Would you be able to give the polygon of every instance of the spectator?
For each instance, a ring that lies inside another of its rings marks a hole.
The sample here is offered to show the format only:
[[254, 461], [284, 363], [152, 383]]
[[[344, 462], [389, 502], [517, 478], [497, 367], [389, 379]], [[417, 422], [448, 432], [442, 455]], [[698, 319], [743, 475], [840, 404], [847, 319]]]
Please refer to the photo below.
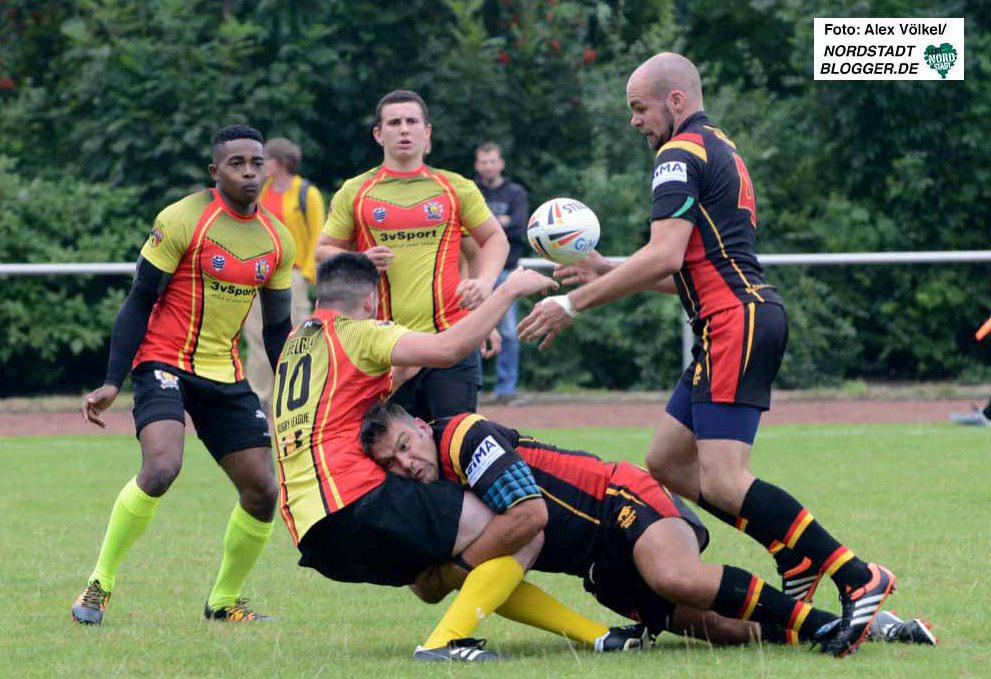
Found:
[[[476, 148], [475, 157], [476, 182], [489, 208], [505, 231], [510, 250], [503, 270], [496, 280], [497, 288], [517, 266], [525, 248], [525, 237], [526, 225], [529, 214], [527, 192], [520, 184], [508, 180], [503, 176], [504, 164], [499, 145], [492, 142], [485, 142]], [[518, 377], [520, 347], [516, 329], [517, 319], [517, 306], [515, 301], [497, 329], [501, 339], [501, 350], [496, 360], [496, 382], [494, 392], [495, 402], [502, 404], [520, 403], [521, 399], [516, 392]]]
[[[326, 215], [324, 201], [318, 188], [298, 174], [301, 161], [301, 148], [287, 138], [272, 138], [265, 145], [265, 168], [267, 176], [258, 202], [287, 227], [295, 242], [296, 254], [292, 270], [292, 322], [294, 326], [310, 315], [312, 309], [309, 298], [309, 286], [315, 282], [315, 263], [314, 254], [316, 243]], [[262, 334], [262, 314], [257, 298], [245, 322], [243, 333], [248, 349], [246, 365], [247, 379], [262, 403], [265, 413], [271, 416], [273, 373], [265, 355]]]

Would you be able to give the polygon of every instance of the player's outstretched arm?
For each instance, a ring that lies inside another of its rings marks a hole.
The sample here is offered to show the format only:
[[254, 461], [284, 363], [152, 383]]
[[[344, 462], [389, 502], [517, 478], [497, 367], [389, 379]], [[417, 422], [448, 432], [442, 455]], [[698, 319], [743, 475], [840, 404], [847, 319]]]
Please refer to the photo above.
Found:
[[147, 331], [148, 322], [155, 303], [172, 276], [159, 269], [139, 255], [136, 267], [136, 273], [131, 290], [117, 314], [112, 332], [107, 373], [103, 386], [85, 395], [81, 410], [84, 419], [101, 427], [106, 425], [100, 416], [114, 401], [121, 385], [126, 377], [139, 347]]
[[410, 332], [397, 341], [392, 353], [392, 366], [450, 367], [478, 348], [497, 325], [515, 299], [536, 293], [557, 289], [558, 285], [555, 281], [534, 271], [519, 269], [509, 275], [504, 283], [477, 308], [449, 329], [437, 334]]

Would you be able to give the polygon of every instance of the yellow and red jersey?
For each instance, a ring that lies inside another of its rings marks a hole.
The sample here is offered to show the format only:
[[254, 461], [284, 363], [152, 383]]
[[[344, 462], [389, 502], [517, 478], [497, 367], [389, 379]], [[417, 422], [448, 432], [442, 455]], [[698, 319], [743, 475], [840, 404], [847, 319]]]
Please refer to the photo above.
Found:
[[285, 345], [277, 367], [274, 386], [274, 410], [281, 513], [295, 545], [317, 521], [359, 499], [385, 481], [385, 472], [363, 452], [359, 440], [362, 417], [375, 401], [387, 398], [391, 390], [391, 355], [396, 342], [410, 330], [387, 321], [350, 319], [336, 312], [319, 310], [293, 331]]
[[323, 233], [338, 239], [355, 242], [357, 250], [362, 251], [377, 245], [386, 245], [395, 253], [395, 258], [380, 280], [379, 317], [418, 331], [435, 333], [448, 328], [466, 315], [456, 291], [460, 278], [458, 267], [462, 232], [468, 233], [488, 219], [491, 213], [476, 185], [458, 174], [425, 166], [410, 172], [399, 172], [380, 166], [347, 181], [335, 195]]
[[241, 328], [259, 288], [290, 289], [295, 246], [287, 229], [266, 210], [258, 209], [250, 218], [237, 214], [225, 204], [214, 188], [193, 194], [165, 208], [156, 218], [150, 237], [141, 250], [141, 256], [155, 267], [171, 275], [169, 282], [153, 308], [146, 333], [131, 367], [147, 361], [160, 361], [202, 377], [229, 384], [245, 378], [237, 349]]

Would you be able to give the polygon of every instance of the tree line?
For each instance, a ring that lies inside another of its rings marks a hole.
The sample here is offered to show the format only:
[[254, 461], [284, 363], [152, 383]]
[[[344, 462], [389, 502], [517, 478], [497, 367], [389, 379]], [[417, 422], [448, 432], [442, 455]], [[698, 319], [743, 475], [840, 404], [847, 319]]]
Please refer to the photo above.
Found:
[[[397, 87], [417, 90], [428, 100], [434, 132], [430, 164], [471, 175], [474, 146], [490, 139], [502, 144], [509, 176], [528, 187], [532, 206], [554, 196], [573, 196], [593, 207], [603, 224], [602, 253], [629, 255], [647, 236], [651, 153], [628, 123], [624, 92], [627, 75], [645, 58], [663, 49], [684, 53], [701, 67], [706, 109], [746, 158], [758, 194], [759, 248], [762, 253], [987, 249], [991, 234], [991, 158], [985, 141], [991, 112], [991, 3], [880, 1], [753, 0], [737, 3], [700, 0], [410, 0], [400, 3], [306, 0], [107, 2], [100, 0], [0, 0], [0, 262], [130, 261], [135, 258], [155, 214], [168, 203], [208, 183], [209, 136], [225, 123], [248, 122], [268, 136], [290, 136], [304, 149], [303, 172], [330, 196], [343, 180], [381, 161], [369, 131], [378, 97]], [[989, 380], [991, 350], [972, 341], [973, 330], [991, 311], [988, 265], [770, 268], [769, 280], [783, 292], [791, 322], [791, 340], [779, 384], [790, 387], [835, 384], [851, 378]], [[0, 394], [76, 390], [101, 380], [113, 316], [129, 286], [124, 277], [5, 278], [0, 289]], [[680, 313], [677, 299], [642, 295], [584, 315], [547, 356], [527, 346], [521, 360], [522, 382], [532, 388], [592, 387], [652, 389], [670, 386], [680, 369]], [[812, 75], [812, 16], [962, 16], [966, 18], [965, 82], [814, 82]]]

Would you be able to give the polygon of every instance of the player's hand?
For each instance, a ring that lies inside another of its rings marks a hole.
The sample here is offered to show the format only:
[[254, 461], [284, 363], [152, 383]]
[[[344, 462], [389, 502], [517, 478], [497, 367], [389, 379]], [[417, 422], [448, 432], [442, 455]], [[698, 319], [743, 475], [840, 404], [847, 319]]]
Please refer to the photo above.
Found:
[[557, 290], [560, 286], [557, 282], [533, 270], [528, 270], [521, 267], [512, 272], [506, 279], [502, 286], [516, 298], [525, 296], [540, 292], [544, 293]]
[[394, 254], [391, 249], [383, 245], [378, 245], [364, 251], [363, 254], [370, 259], [380, 273], [385, 272], [388, 267], [392, 262], [394, 258]]
[[101, 416], [102, 412], [111, 406], [118, 395], [119, 389], [112, 385], [106, 384], [84, 396], [84, 399], [81, 410], [84, 421], [88, 421], [97, 425], [102, 428], [107, 427]]
[[572, 324], [573, 318], [566, 312], [562, 306], [551, 299], [545, 299], [535, 305], [530, 314], [518, 324], [519, 337], [521, 341], [534, 341], [543, 338], [538, 348], [546, 351], [559, 333]]
[[610, 262], [598, 252], [593, 250], [583, 259], [575, 263], [555, 266], [553, 273], [554, 278], [560, 280], [563, 285], [581, 285], [586, 284], [604, 275], [613, 269], [615, 265]]
[[502, 342], [501, 336], [497, 330], [493, 330], [480, 348], [482, 357], [487, 359], [495, 356], [499, 354], [501, 350]]
[[486, 299], [491, 295], [493, 290], [492, 286], [479, 279], [465, 279], [460, 282], [455, 292], [462, 297], [461, 306], [466, 309], [471, 310], [477, 308]]

